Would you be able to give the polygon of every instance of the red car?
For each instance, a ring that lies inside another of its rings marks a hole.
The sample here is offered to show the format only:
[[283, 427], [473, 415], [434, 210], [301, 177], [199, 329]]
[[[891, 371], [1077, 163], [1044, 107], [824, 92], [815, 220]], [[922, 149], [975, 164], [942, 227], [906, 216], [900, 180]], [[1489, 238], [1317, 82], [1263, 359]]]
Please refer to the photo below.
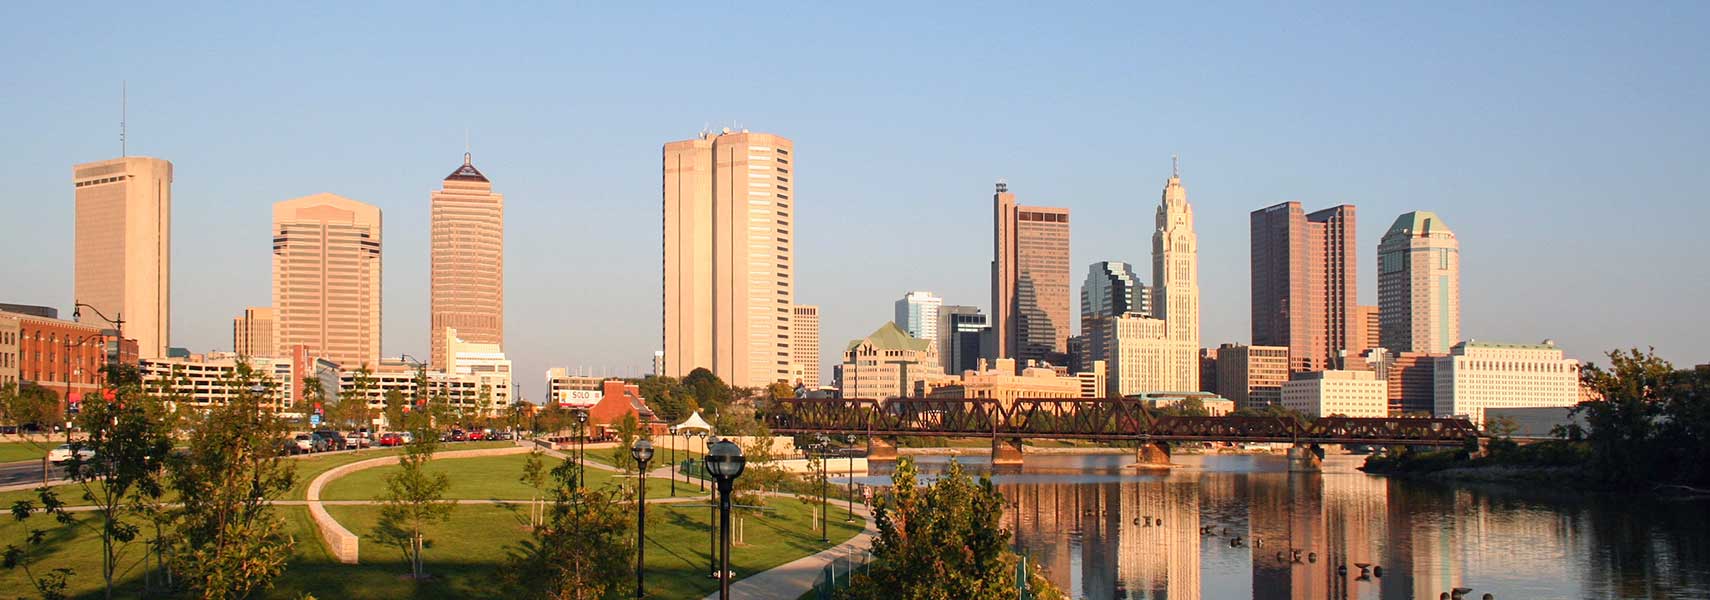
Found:
[[381, 435], [379, 442], [381, 446], [399, 446], [403, 444], [403, 439], [398, 433], [386, 433]]
[[485, 439], [485, 433], [481, 430], [473, 430], [468, 433], [468, 441], [480, 441]]

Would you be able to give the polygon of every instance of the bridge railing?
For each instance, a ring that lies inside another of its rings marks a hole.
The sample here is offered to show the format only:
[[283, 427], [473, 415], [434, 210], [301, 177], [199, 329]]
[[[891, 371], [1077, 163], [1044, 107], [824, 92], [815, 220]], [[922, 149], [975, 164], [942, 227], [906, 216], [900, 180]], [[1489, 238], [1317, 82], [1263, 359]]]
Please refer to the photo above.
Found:
[[1007, 405], [992, 399], [899, 398], [881, 401], [869, 399], [782, 399], [769, 406], [764, 419], [778, 433], [830, 432], [875, 435], [959, 436], [1125, 440], [1407, 444], [1454, 445], [1481, 434], [1465, 419], [1325, 417], [1308, 421], [1287, 417], [1229, 416], [1180, 416], [1153, 414], [1142, 400], [1123, 398], [1093, 399], [1018, 399]]

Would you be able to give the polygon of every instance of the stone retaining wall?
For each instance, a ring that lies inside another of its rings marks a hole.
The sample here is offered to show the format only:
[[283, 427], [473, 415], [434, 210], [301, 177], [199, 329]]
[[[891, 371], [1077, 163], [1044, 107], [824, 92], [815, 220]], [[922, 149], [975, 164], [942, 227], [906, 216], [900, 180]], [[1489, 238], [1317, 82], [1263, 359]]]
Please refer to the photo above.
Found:
[[[398, 463], [401, 455], [393, 455], [351, 463], [334, 468], [323, 473], [310, 482], [306, 494], [310, 514], [319, 534], [333, 556], [343, 564], [357, 564], [359, 556], [359, 538], [339, 523], [325, 510], [320, 499], [320, 493], [328, 483], [354, 472]], [[435, 453], [434, 460], [509, 455], [529, 452], [528, 447], [516, 447], [447, 451]]]

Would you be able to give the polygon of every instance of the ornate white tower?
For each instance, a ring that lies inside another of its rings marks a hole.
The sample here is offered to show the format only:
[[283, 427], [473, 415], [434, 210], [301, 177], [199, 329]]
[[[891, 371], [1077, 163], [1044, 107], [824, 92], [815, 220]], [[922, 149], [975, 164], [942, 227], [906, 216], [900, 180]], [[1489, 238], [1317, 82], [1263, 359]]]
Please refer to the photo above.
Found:
[[1197, 282], [1197, 239], [1193, 225], [1193, 213], [1179, 176], [1179, 164], [1173, 156], [1172, 174], [1166, 183], [1156, 215], [1156, 228], [1153, 238], [1153, 256], [1154, 314], [1167, 321], [1167, 338], [1178, 346], [1170, 361], [1172, 391], [1192, 391], [1198, 389], [1199, 307], [1199, 290]]

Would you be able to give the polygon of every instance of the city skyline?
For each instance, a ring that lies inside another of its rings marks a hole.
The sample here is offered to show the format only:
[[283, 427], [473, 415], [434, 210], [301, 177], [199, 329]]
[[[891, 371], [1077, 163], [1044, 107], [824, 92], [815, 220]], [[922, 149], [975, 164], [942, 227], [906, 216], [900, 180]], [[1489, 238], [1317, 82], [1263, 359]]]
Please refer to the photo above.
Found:
[[[1620, 178], [1633, 218], [1652, 226], [1656, 271], [1694, 274], [1707, 247], [1686, 225], [1710, 217], [1694, 193], [1708, 182], [1688, 165], [1703, 154], [1703, 116], [1675, 100], [1703, 78], [1614, 62], [1590, 64], [1579, 78], [1665, 84], [1640, 98], [1650, 113], [1610, 119], [1602, 89], [1578, 78], [1559, 83], [1560, 97], [1535, 97], [1503, 84], [1428, 107], [1402, 93], [1416, 89], [1396, 75], [1376, 74], [1395, 111], [1373, 111], [1350, 100], [1333, 104], [1348, 125], [1331, 127], [1316, 141], [1283, 153], [1281, 139], [1307, 126], [1279, 112], [1308, 106], [1312, 96], [1284, 95], [1275, 114], [1233, 113], [1245, 132], [1230, 135], [1219, 120], [1224, 102], [1199, 110], [1148, 100], [1141, 83], [1177, 68], [1155, 65], [1129, 76], [1107, 61], [1093, 67], [1120, 80], [1109, 95], [1070, 94], [1064, 101], [1104, 117], [1118, 134], [1088, 137], [1076, 131], [1084, 119], [1040, 107], [1036, 96], [977, 102], [968, 118], [882, 95], [885, 120], [916, 109], [901, 125], [859, 115], [853, 124], [834, 117], [840, 105], [798, 85], [781, 93], [795, 104], [750, 93], [705, 105], [648, 103], [663, 115], [645, 121], [616, 105], [652, 90], [573, 98], [578, 112], [613, 110], [612, 117], [555, 126], [599, 152], [583, 165], [558, 168], [559, 158], [526, 140], [539, 119], [565, 116], [529, 103], [542, 89], [520, 85], [517, 98], [430, 99], [395, 116], [376, 112], [386, 99], [430, 89], [420, 78], [441, 68], [428, 58], [407, 65], [395, 92], [364, 85], [359, 101], [326, 101], [292, 92], [293, 110], [276, 100], [244, 104], [241, 99], [282, 89], [280, 82], [239, 76], [236, 86], [199, 99], [206, 63], [172, 45], [131, 44], [132, 62], [154, 53], [184, 60], [184, 75], [131, 78], [131, 153], [174, 161], [172, 346], [229, 350], [228, 317], [268, 299], [265, 244], [257, 244], [270, 202], [330, 188], [387, 211], [385, 356], [427, 353], [427, 297], [410, 291], [428, 277], [428, 211], [421, 191], [458, 154], [467, 122], [487, 173], [504, 182], [516, 226], [507, 231], [509, 346], [524, 376], [561, 363], [639, 375], [658, 344], [656, 278], [646, 276], [657, 262], [657, 144], [684, 137], [709, 121], [729, 120], [791, 137], [814, 159], [800, 197], [797, 302], [822, 306], [823, 339], [839, 342], [869, 333], [899, 289], [932, 289], [949, 304], [986, 306], [985, 192], [998, 176], [1020, 183], [1027, 203], [1069, 207], [1078, 215], [1070, 265], [1111, 259], [1144, 265], [1151, 183], [1166, 172], [1163, 157], [1178, 150], [1195, 185], [1203, 301], [1201, 346], [1247, 342], [1245, 215], [1286, 199], [1312, 206], [1359, 204], [1359, 303], [1376, 305], [1376, 247], [1384, 226], [1401, 213], [1427, 209], [1443, 216], [1480, 264], [1463, 264], [1461, 337], [1521, 342], [1555, 338], [1572, 357], [1594, 361], [1608, 348], [1652, 345], [1679, 364], [1703, 362], [1708, 336], [1682, 300], [1710, 295], [1703, 277], [1644, 277], [1588, 243], [1607, 227], [1587, 210], [1608, 195], [1600, 178]], [[86, 70], [95, 57], [71, 48], [86, 32], [51, 42], [27, 31], [4, 47], [47, 60], [20, 66], [19, 77], [37, 93], [5, 102], [25, 142], [0, 171], [13, 186], [6, 213], [33, 226], [0, 243], [0, 251], [32, 259], [0, 267], [10, 302], [71, 307], [70, 199], [61, 177], [66, 166], [116, 157], [116, 82], [77, 81], [50, 73]], [[1333, 74], [1389, 58], [1430, 83], [1486, 83], [1530, 65], [1555, 74], [1573, 60], [1531, 50], [1507, 63], [1450, 76], [1394, 49], [1366, 59], [1336, 59]], [[897, 214], [906, 205], [936, 239], [904, 240], [854, 261], [839, 260], [847, 235], [901, 236], [864, 212]], [[1424, 19], [1419, 27], [1464, 27], [1488, 48], [1561, 34], [1545, 48], [1570, 47], [1599, 16], [1589, 10], [1508, 43], [1444, 18]], [[952, 140], [936, 148], [884, 145], [847, 134], [851, 126], [921, 128]], [[966, 99], [978, 93], [957, 86], [988, 78], [991, 69], [968, 64], [965, 74], [903, 70], [902, 78], [946, 77], [934, 95]], [[331, 56], [313, 54], [277, 73], [312, 88], [342, 81], [351, 69], [312, 70]], [[1230, 75], [1235, 56], [1203, 62], [1208, 76], [1185, 89], [1191, 99], [1257, 75]], [[868, 173], [901, 170], [930, 157], [945, 160], [898, 191], [863, 178]], [[1018, 44], [983, 50], [1020, 61], [1018, 80], [1096, 76], [1053, 71], [1021, 58]], [[1606, 287], [1639, 290], [1621, 310], [1607, 310], [1596, 296], [1581, 293], [1590, 273]], [[577, 299], [577, 284], [604, 279], [634, 288]], [[1046, 20], [1046, 30], [1091, 30], [1090, 45], [1113, 43], [1096, 25]], [[1051, 143], [1090, 146], [1089, 156], [1068, 162], [1048, 148]], [[1560, 298], [1546, 307], [1516, 307], [1507, 300], [1523, 293]], [[1117, 110], [1167, 112], [1178, 125], [1109, 114]], [[1435, 133], [1396, 124], [1404, 119], [1466, 125]], [[1689, 53], [1665, 35], [1657, 47], [1619, 52]], [[1120, 51], [1123, 60], [1166, 55], [1141, 46]], [[1119, 142], [1125, 145], [1120, 164], [1095, 156]], [[991, 151], [974, 146], [1008, 136], [1022, 140]], [[243, 120], [262, 125], [254, 137], [221, 135], [244, 129]], [[1047, 131], [1021, 121], [1025, 116], [1057, 120]], [[926, 266], [906, 260], [910, 250], [936, 257]], [[185, 126], [197, 112], [215, 115], [206, 125]], [[1019, 123], [1006, 133], [991, 128], [993, 118]], [[1391, 24], [1393, 10], [1361, 13]], [[1595, 312], [1615, 315], [1587, 323], [1575, 316]], [[822, 365], [833, 362], [834, 342], [822, 348]], [[540, 42], [526, 35], [498, 51]], [[1305, 124], [1328, 119], [1328, 113], [1307, 111]], [[1553, 110], [1538, 115], [1530, 106], [1547, 100]], [[1123, 132], [1147, 138], [1137, 149]], [[504, 114], [517, 101], [522, 119]]]

